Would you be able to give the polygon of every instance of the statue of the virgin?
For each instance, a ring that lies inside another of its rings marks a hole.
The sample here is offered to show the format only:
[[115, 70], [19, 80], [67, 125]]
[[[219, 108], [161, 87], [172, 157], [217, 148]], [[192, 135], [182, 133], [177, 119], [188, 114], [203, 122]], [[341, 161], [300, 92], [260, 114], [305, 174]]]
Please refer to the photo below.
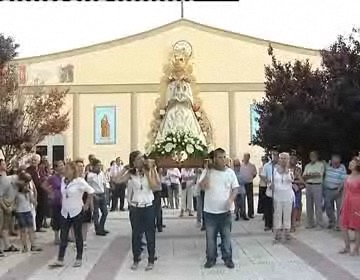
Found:
[[206, 144], [206, 139], [195, 114], [193, 110], [193, 95], [191, 85], [191, 72], [188, 68], [192, 66], [188, 64], [191, 54], [184, 48], [178, 49], [174, 49], [173, 57], [170, 66], [167, 89], [166, 88], [165, 103], [166, 105], [165, 114], [160, 125], [156, 139], [159, 140], [164, 139], [169, 132], [183, 131], [187, 131], [191, 133], [202, 141], [205, 146]]

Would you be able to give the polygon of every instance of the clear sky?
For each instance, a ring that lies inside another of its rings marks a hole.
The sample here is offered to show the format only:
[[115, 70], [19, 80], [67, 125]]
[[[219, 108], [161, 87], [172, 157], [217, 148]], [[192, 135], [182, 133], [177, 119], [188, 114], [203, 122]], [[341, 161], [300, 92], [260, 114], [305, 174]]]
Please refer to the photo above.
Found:
[[[180, 18], [180, 2], [128, 2], [124, 1], [112, 3], [100, 2], [72, 2], [68, 3], [50, 2], [0, 2], [0, 33], [13, 36], [20, 45], [20, 57], [25, 57], [50, 53], [89, 45], [119, 38], [148, 30], [176, 20]], [[240, 2], [185, 2], [185, 18], [201, 23], [231, 31], [266, 39], [295, 45], [318, 49], [326, 47], [335, 40], [337, 35], [349, 33], [353, 27], [360, 27], [360, 0], [240, 0]]]

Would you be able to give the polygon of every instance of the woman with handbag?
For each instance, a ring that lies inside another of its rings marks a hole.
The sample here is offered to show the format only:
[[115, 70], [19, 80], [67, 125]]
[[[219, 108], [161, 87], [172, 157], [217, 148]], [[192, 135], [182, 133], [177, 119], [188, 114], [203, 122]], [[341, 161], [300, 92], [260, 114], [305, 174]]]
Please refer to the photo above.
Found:
[[264, 230], [267, 231], [271, 231], [273, 227], [273, 190], [271, 186], [273, 179], [273, 174], [274, 170], [278, 163], [279, 157], [279, 153], [275, 150], [271, 152], [271, 161], [267, 162], [263, 167], [262, 171], [260, 174], [261, 179], [265, 181], [267, 186], [265, 194], [264, 203], [263, 208], [264, 206], [264, 219], [265, 225]]
[[272, 188], [273, 192], [273, 198], [274, 212], [273, 225], [275, 232], [275, 241], [281, 241], [282, 238], [281, 233], [284, 233], [285, 240], [290, 240], [291, 238], [290, 232], [291, 226], [291, 215], [295, 197], [293, 189], [293, 185], [294, 177], [292, 172], [290, 171], [289, 166], [290, 155], [287, 153], [281, 153], [279, 156], [279, 162], [278, 166], [274, 169], [273, 174]]

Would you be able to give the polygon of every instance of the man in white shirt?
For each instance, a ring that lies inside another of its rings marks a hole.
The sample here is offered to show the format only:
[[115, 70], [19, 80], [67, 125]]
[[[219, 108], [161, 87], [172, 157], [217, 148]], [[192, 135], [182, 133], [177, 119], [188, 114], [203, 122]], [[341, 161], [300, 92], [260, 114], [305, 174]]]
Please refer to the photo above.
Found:
[[124, 211], [126, 183], [121, 183], [117, 182], [118, 175], [121, 173], [124, 167], [121, 163], [121, 161], [120, 157], [116, 157], [115, 164], [111, 166], [110, 171], [110, 178], [112, 194], [112, 203], [111, 210], [109, 211], [114, 211], [117, 209], [118, 205], [118, 201], [120, 198], [120, 211]]
[[256, 176], [257, 175], [257, 171], [255, 165], [250, 162], [250, 155], [249, 153], [245, 153], [243, 157], [243, 160], [240, 169], [240, 175], [243, 181], [245, 186], [247, 203], [248, 212], [247, 214], [249, 218], [254, 218], [254, 208], [253, 187], [253, 180]]
[[[307, 224], [306, 228], [315, 228], [313, 227], [323, 228], [323, 214], [322, 210], [323, 192], [323, 183], [325, 168], [325, 163], [319, 160], [319, 153], [313, 150], [310, 154], [310, 162], [305, 166], [303, 174], [303, 178], [306, 184], [306, 204]], [[316, 220], [314, 220], [314, 213], [316, 217]]]
[[278, 163], [279, 159], [279, 153], [277, 150], [273, 150], [272, 152], [271, 150], [271, 160], [269, 161], [264, 165], [260, 175], [260, 178], [267, 184], [266, 193], [264, 200], [264, 218], [265, 226], [264, 231], [268, 231], [272, 230], [273, 226], [273, 206], [272, 191], [274, 190], [269, 187], [271, 186], [273, 179], [273, 172]]
[[[105, 177], [105, 175], [101, 170], [101, 162], [97, 159], [93, 159], [91, 171], [87, 175], [87, 181], [90, 186], [94, 189], [94, 210], [93, 214], [94, 224], [96, 235], [103, 236], [110, 232], [105, 230], [105, 226], [106, 220], [108, 213], [106, 202], [105, 189], [108, 183]], [[101, 213], [101, 217], [99, 220], [99, 209]]]
[[204, 267], [209, 269], [215, 265], [217, 256], [217, 236], [220, 232], [221, 240], [221, 244], [222, 258], [228, 268], [234, 268], [234, 264], [232, 260], [231, 233], [231, 228], [232, 222], [231, 213], [234, 209], [234, 201], [237, 195], [239, 184], [236, 176], [234, 172], [231, 168], [226, 167], [226, 154], [224, 150], [218, 147], [213, 153], [213, 167], [209, 169], [206, 167], [201, 176], [199, 182], [199, 186], [205, 190], [204, 206], [204, 210], [206, 233], [206, 256], [207, 260]]
[[170, 185], [168, 191], [168, 196], [169, 204], [171, 209], [174, 209], [174, 199], [175, 201], [175, 208], [178, 209], [179, 209], [179, 192], [181, 175], [180, 170], [177, 168], [171, 168], [167, 170], [167, 177], [168, 177], [170, 181]]

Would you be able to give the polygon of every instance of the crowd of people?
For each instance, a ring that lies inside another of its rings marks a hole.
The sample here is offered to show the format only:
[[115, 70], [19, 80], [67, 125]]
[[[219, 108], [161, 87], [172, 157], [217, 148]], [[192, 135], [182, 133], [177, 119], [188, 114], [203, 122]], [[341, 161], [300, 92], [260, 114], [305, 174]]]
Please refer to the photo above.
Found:
[[[306, 228], [342, 230], [346, 247], [339, 252], [343, 254], [359, 255], [360, 239], [360, 158], [356, 157], [350, 162], [348, 170], [341, 162], [341, 156], [334, 154], [329, 162], [321, 161], [317, 152], [311, 152], [309, 156], [310, 162], [303, 168], [295, 155], [272, 151], [270, 158], [266, 156], [262, 157], [262, 164], [258, 169], [250, 161], [250, 154], [246, 153], [242, 159], [229, 159], [223, 149], [219, 148], [209, 154], [202, 168], [157, 168], [154, 161], [145, 157], [140, 151], [130, 152], [128, 165], [124, 165], [119, 157], [106, 169], [99, 158], [89, 154], [87, 166], [82, 159], [66, 162], [60, 161], [54, 162], [52, 168], [46, 158], [33, 153], [26, 161], [12, 161], [10, 170], [4, 160], [0, 160], [0, 257], [5, 253], [20, 251], [15, 245], [9, 243], [9, 235], [19, 234], [23, 252], [43, 250], [36, 243], [35, 234], [44, 232], [48, 226], [46, 218], [51, 218], [50, 225], [54, 233], [54, 242], [59, 248], [57, 260], [49, 266], [54, 268], [64, 266], [64, 256], [69, 241], [75, 244], [77, 253], [74, 267], [82, 266], [82, 256], [90, 226], [93, 222], [95, 234], [99, 236], [107, 236], [106, 222], [108, 211], [128, 211], [132, 232], [133, 271], [137, 269], [141, 258], [141, 254], [146, 244], [148, 252], [148, 264], [145, 270], [152, 270], [156, 259], [156, 231], [162, 232], [165, 227], [163, 220], [163, 208], [178, 209], [180, 218], [185, 215], [192, 216], [196, 213], [196, 222], [201, 231], [205, 231], [206, 241], [206, 258], [205, 269], [215, 265], [218, 255], [217, 248], [220, 247], [223, 261], [228, 268], [233, 268], [231, 240], [231, 228], [233, 213], [235, 222], [241, 219], [248, 221], [255, 217], [254, 196], [254, 179], [259, 176], [259, 194], [257, 213], [262, 215], [264, 222], [264, 231], [274, 232], [274, 242], [288, 241], [292, 239], [292, 234], [300, 224], [302, 209], [302, 194], [305, 189], [306, 205]], [[355, 231], [355, 248], [350, 250], [349, 231]], [[326, 212], [328, 224], [324, 225], [323, 212]], [[216, 241], [219, 235], [221, 240], [220, 244]], [[128, 209], [124, 208], [127, 200]]]

